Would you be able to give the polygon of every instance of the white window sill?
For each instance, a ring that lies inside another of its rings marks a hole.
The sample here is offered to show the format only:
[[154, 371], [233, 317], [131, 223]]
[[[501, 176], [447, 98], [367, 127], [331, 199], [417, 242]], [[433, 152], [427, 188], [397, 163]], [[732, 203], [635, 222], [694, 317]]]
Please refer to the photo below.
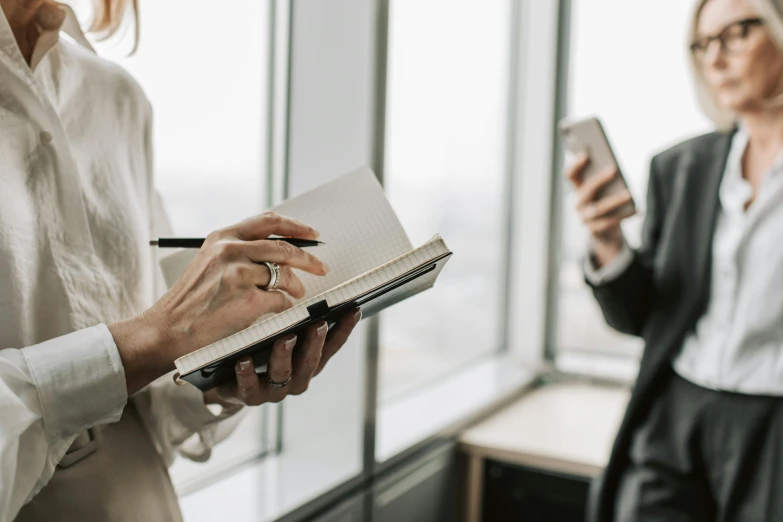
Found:
[[640, 361], [634, 357], [624, 357], [594, 352], [573, 350], [562, 350], [557, 353], [555, 364], [557, 370], [565, 374], [614, 381], [620, 383], [629, 384], [634, 382], [638, 373]]
[[376, 440], [376, 461], [382, 463], [429, 438], [443, 432], [518, 392], [530, 384], [537, 375], [536, 371], [525, 367], [506, 354], [486, 358], [473, 366], [422, 390], [421, 392], [381, 403], [378, 408]]

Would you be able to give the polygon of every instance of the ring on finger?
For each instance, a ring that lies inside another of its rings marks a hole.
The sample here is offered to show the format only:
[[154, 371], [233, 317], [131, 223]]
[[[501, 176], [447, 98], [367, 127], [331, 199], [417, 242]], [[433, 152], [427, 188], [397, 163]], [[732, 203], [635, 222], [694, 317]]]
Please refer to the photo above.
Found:
[[270, 283], [262, 290], [268, 291], [277, 289], [280, 281], [280, 274], [281, 274], [279, 265], [275, 263], [264, 262], [268, 268], [270, 272]]
[[267, 380], [270, 386], [274, 387], [275, 388], [283, 388], [288, 385], [291, 381], [293, 376], [289, 376], [286, 380], [282, 382], [278, 382], [272, 379], [271, 376], [267, 376]]

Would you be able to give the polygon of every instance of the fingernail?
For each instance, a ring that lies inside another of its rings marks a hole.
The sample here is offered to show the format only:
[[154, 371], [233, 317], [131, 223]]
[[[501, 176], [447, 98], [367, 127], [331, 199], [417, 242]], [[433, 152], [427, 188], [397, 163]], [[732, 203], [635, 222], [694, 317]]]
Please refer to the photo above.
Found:
[[361, 320], [362, 316], [362, 310], [360, 309], [355, 313], [354, 317], [354, 321], [357, 323]]
[[319, 238], [321, 235], [319, 231], [311, 227], [310, 226], [310, 231], [313, 236], [317, 238]]
[[294, 337], [293, 338], [286, 341], [284, 345], [285, 350], [287, 351], [291, 351], [295, 345], [298, 338]]
[[318, 328], [317, 331], [318, 336], [322, 336], [321, 337], [325, 335], [328, 329], [328, 327], [327, 323], [323, 323], [323, 325]]
[[252, 363], [250, 359], [244, 359], [240, 361], [239, 366], [240, 370], [245, 371], [249, 370], [252, 366]]
[[325, 263], [322, 262], [322, 267], [325, 274], [329, 274], [331, 271], [330, 267]]

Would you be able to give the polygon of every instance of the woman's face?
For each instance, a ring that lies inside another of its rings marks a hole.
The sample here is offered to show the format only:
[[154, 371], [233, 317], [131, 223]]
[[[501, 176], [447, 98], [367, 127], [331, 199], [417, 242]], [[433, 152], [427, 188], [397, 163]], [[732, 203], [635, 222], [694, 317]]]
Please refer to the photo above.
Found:
[[[778, 93], [781, 87], [780, 82], [783, 72], [783, 55], [770, 35], [766, 27], [749, 21], [758, 18], [758, 13], [753, 9], [748, 0], [709, 0], [703, 8], [698, 20], [697, 40], [702, 45], [694, 54], [700, 62], [705, 79], [717, 102], [722, 108], [738, 113], [756, 110], [761, 107], [764, 101]], [[705, 45], [709, 37], [723, 36], [723, 46], [719, 40]]]

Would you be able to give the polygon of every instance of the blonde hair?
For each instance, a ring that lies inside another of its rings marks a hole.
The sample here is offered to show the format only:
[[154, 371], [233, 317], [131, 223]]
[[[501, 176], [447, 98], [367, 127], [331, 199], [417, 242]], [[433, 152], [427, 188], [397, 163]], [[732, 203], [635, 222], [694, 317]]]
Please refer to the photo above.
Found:
[[135, 52], [138, 46], [139, 36], [139, 11], [138, 0], [93, 0], [94, 8], [94, 14], [91, 26], [89, 31], [97, 33], [100, 39], [104, 40], [113, 36], [122, 28], [128, 17], [132, 17], [134, 28], [134, 45], [131, 53]]
[[[705, 115], [714, 122], [719, 130], [730, 130], [735, 124], [737, 119], [735, 114], [720, 107], [704, 78], [701, 63], [689, 52], [689, 61], [693, 74], [698, 102]], [[783, 53], [783, 0], [749, 0], [759, 15], [765, 22], [766, 28], [781, 52]], [[711, 0], [697, 0], [691, 22], [689, 36], [689, 43], [695, 41], [698, 37], [698, 25], [700, 16], [704, 6]], [[783, 78], [780, 79], [781, 92], [767, 101], [769, 107], [783, 107]]]

